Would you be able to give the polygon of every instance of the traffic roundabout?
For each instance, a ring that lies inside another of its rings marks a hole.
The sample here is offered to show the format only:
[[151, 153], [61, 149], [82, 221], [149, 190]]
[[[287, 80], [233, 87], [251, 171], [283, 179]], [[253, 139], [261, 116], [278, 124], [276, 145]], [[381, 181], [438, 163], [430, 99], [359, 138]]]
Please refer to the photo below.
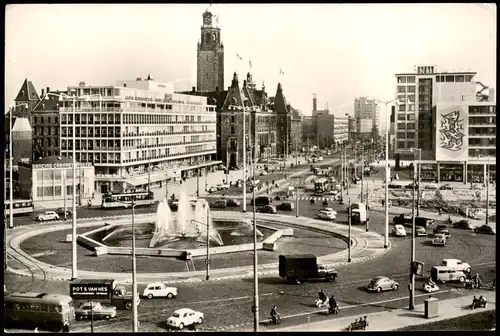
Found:
[[[279, 254], [304, 252], [316, 254], [320, 263], [330, 268], [347, 263], [348, 254], [347, 243], [349, 234], [347, 226], [305, 217], [298, 217], [278, 214], [266, 214], [258, 213], [256, 223], [264, 223], [280, 231], [293, 230], [293, 236], [281, 238], [273, 243], [272, 251], [259, 251], [258, 275], [272, 275], [278, 273], [277, 259]], [[20, 261], [26, 268], [9, 267], [9, 271], [15, 274], [55, 280], [68, 280], [72, 279], [71, 263], [67, 262], [71, 254], [70, 243], [65, 241], [65, 233], [71, 232], [71, 224], [61, 223], [46, 223], [18, 227], [10, 231], [7, 244], [9, 256]], [[154, 281], [169, 283], [192, 281], [205, 281], [206, 268], [198, 266], [198, 270], [191, 268], [188, 262], [177, 260], [177, 268], [168, 266], [167, 259], [159, 257], [147, 257], [139, 259], [144, 266], [149, 263], [150, 267], [138, 267], [137, 280], [139, 284]], [[109, 260], [90, 254], [85, 248], [78, 246], [78, 278], [101, 279], [112, 278], [121, 283], [131, 283], [131, 274], [129, 269], [117, 269], [119, 257], [125, 265], [131, 264], [130, 256], [113, 256]], [[223, 261], [199, 256], [198, 265], [210, 264], [210, 278], [216, 280], [253, 277], [253, 267], [251, 263], [253, 251], [248, 251], [227, 253]], [[383, 235], [352, 226], [350, 235], [351, 241], [351, 264], [382, 255], [391, 248], [383, 249]], [[237, 218], [241, 220], [250, 220], [254, 217], [252, 213], [221, 211], [213, 211], [213, 220], [229, 220]], [[78, 235], [104, 225], [102, 220], [78, 222]], [[137, 215], [139, 222], [151, 214]], [[116, 221], [123, 220], [127, 217], [116, 217]], [[170, 271], [164, 272], [165, 268], [179, 271]], [[162, 263], [164, 267], [157, 267], [158, 263]]]

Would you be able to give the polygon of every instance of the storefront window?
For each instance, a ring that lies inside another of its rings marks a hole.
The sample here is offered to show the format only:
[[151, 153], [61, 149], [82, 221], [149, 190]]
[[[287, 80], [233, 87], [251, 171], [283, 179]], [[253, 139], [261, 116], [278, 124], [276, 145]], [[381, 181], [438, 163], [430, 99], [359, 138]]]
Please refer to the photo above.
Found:
[[435, 164], [422, 164], [421, 169], [421, 180], [424, 181], [436, 181], [437, 173], [437, 165]]
[[440, 167], [440, 181], [446, 181], [459, 182], [463, 181], [463, 165], [459, 164], [441, 164]]

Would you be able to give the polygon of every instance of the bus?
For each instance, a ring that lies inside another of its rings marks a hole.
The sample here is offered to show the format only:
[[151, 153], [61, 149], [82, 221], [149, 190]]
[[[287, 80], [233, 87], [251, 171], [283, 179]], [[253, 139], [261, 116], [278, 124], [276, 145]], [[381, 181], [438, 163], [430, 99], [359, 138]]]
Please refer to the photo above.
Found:
[[43, 325], [57, 331], [69, 331], [69, 326], [75, 320], [75, 315], [72, 297], [65, 295], [52, 294], [42, 293], [16, 292], [4, 296], [4, 318], [6, 323], [12, 325], [19, 325], [24, 327], [31, 324], [34, 326]]
[[132, 200], [135, 200], [135, 206], [146, 206], [155, 204], [154, 195], [152, 191], [145, 191], [143, 192], [121, 193], [108, 193], [104, 195], [103, 194], [101, 208], [130, 208], [132, 205]]
[[[31, 214], [34, 210], [33, 201], [29, 200], [18, 199], [13, 201], [13, 215]], [[10, 200], [5, 200], [4, 203], [4, 216], [9, 216], [10, 214]]]
[[321, 178], [317, 180], [316, 180], [314, 184], [315, 190], [315, 194], [320, 194], [328, 190], [329, 188], [329, 182], [328, 178]]

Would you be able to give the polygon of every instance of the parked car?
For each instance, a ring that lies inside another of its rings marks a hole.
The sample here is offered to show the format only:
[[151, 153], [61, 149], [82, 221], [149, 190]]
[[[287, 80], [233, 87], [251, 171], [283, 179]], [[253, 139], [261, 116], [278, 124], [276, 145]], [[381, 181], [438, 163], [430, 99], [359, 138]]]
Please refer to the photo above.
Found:
[[453, 227], [455, 228], [464, 229], [471, 229], [473, 228], [469, 220], [463, 219], [453, 223]]
[[437, 190], [438, 188], [439, 187], [435, 184], [429, 184], [425, 186], [424, 189], [429, 190]]
[[172, 316], [169, 317], [166, 322], [167, 328], [176, 328], [180, 330], [184, 329], [185, 326], [190, 326], [194, 324], [199, 324], [203, 323], [204, 318], [204, 314], [201, 312], [195, 311], [191, 309], [187, 308], [183, 308], [177, 310], [173, 312]]
[[263, 213], [267, 213], [276, 214], [277, 212], [276, 208], [274, 206], [270, 205], [264, 205], [257, 209], [257, 212]]
[[75, 311], [75, 319], [79, 320], [88, 319], [92, 317], [95, 319], [108, 319], [112, 318], [116, 316], [116, 307], [112, 306], [104, 306], [99, 302], [85, 302], [78, 307]]
[[52, 211], [47, 211], [42, 214], [38, 215], [36, 218], [36, 220], [41, 221], [55, 220], [59, 220], [60, 217], [59, 216], [56, 212]]
[[[413, 183], [411, 183], [407, 185], [404, 187], [407, 189], [413, 189]], [[415, 189], [418, 189], [418, 184], [415, 184]]]
[[211, 208], [226, 208], [227, 206], [227, 201], [224, 199], [220, 199], [211, 204], [210, 205]]
[[148, 297], [146, 298], [151, 299], [155, 297], [165, 297], [169, 299], [170, 299], [176, 296], [178, 292], [176, 287], [172, 287], [168, 286], [161, 282], [154, 282], [156, 283], [151, 283], [147, 285], [142, 294], [143, 297]]
[[439, 186], [439, 190], [453, 190], [453, 187], [449, 184], [445, 184], [440, 187]]
[[268, 175], [268, 172], [267, 172], [264, 170], [260, 172], [260, 176], [264, 176]]
[[235, 199], [229, 198], [225, 200], [227, 201], [227, 206], [238, 206], [242, 203], [239, 201]]
[[415, 230], [416, 230], [415, 232], [416, 236], [427, 236], [427, 232], [425, 227], [423, 226], [416, 226]]
[[494, 235], [497, 233], [495, 231], [491, 226], [487, 225], [481, 225], [481, 226], [474, 228], [474, 232], [477, 233], [491, 234]]
[[209, 188], [208, 191], [210, 194], [213, 193], [217, 192], [218, 191], [217, 187], [212, 186], [212, 187]]
[[445, 234], [441, 233], [436, 233], [438, 234], [434, 234], [434, 236], [432, 240], [432, 245], [440, 245], [445, 246], [446, 242], [446, 238]]
[[406, 231], [404, 227], [400, 224], [397, 224], [393, 226], [392, 231], [393, 235], [402, 237], [406, 236]]
[[[60, 216], [64, 216], [65, 211], [64, 208], [57, 208], [55, 212]], [[72, 216], [72, 211], [70, 209], [66, 209], [66, 214], [67, 218], [68, 216]]]
[[318, 216], [319, 219], [330, 220], [335, 220], [336, 218], [337, 212], [331, 208], [324, 208], [319, 211]]
[[279, 204], [275, 207], [279, 210], [288, 210], [290, 211], [294, 209], [294, 204], [291, 202], [284, 202]]
[[335, 195], [334, 196], [338, 194], [339, 194], [339, 190], [335, 189], [332, 189], [328, 191], [327, 194], [331, 195]]
[[388, 187], [390, 189], [401, 189], [403, 186], [402, 185], [394, 184], [389, 184]]
[[443, 233], [444, 234], [449, 238], [451, 235], [449, 231], [447, 226], [445, 225], [438, 225], [435, 229], [434, 227], [433, 233], [434, 235], [439, 233]]
[[367, 291], [371, 291], [380, 292], [386, 290], [397, 290], [399, 287], [399, 283], [396, 281], [385, 276], [377, 276], [371, 280], [369, 284], [365, 287]]

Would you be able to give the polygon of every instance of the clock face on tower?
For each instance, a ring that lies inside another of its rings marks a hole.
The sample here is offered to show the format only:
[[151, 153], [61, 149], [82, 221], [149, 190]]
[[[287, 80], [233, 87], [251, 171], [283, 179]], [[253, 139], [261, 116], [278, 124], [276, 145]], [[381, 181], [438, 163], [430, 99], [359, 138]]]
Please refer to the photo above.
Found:
[[211, 24], [211, 18], [207, 16], [207, 17], [204, 18], [204, 23], [208, 25]]

